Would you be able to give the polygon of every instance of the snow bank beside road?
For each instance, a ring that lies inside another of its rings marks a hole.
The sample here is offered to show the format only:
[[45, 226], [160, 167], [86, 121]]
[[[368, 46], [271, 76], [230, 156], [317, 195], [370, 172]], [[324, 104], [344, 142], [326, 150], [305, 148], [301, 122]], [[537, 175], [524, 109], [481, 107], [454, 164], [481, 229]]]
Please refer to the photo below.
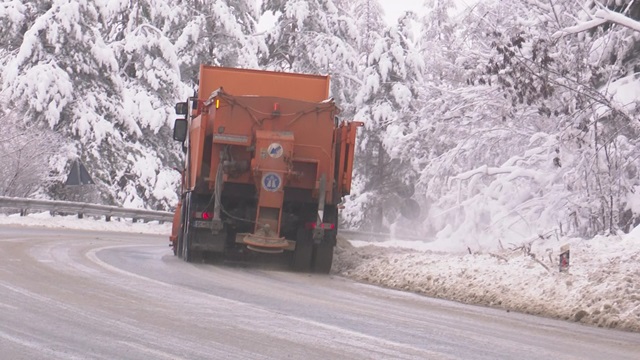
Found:
[[[556, 240], [532, 244], [530, 252], [536, 259], [525, 253], [524, 249], [487, 254], [450, 254], [411, 249], [388, 248], [372, 245], [357, 247], [342, 240], [337, 248], [333, 271], [337, 274], [356, 280], [392, 288], [465, 303], [496, 307], [508, 310], [585, 323], [590, 325], [634, 331], [640, 330], [640, 230], [636, 229], [633, 233], [619, 237], [601, 237], [590, 240], [573, 239], [561, 244]], [[558, 251], [554, 254], [549, 251], [567, 242], [571, 244], [571, 267], [568, 273], [560, 273], [558, 269]]]
[[158, 234], [166, 235], [168, 243], [168, 237], [171, 231], [171, 223], [159, 224], [155, 222], [144, 223], [140, 222], [134, 223], [130, 220], [120, 220], [113, 218], [111, 222], [107, 222], [103, 219], [99, 220], [89, 216], [79, 220], [76, 215], [64, 216], [52, 216], [47, 212], [41, 213], [33, 213], [23, 217], [18, 214], [8, 215], [10, 216], [0, 214], [0, 224], [8, 224], [56, 228], [63, 228], [85, 230], [107, 231], [137, 233]]

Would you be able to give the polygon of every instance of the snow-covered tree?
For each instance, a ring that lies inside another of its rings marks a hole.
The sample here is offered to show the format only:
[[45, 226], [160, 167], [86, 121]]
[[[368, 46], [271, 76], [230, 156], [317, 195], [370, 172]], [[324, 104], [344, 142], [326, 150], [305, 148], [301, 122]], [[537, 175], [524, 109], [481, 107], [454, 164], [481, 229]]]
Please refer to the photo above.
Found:
[[254, 34], [259, 14], [259, 4], [254, 0], [210, 0], [198, 1], [194, 0], [182, 1], [173, 0], [175, 11], [174, 20], [179, 26], [174, 25], [164, 29], [170, 38], [174, 41], [179, 57], [182, 77], [183, 81], [196, 83], [200, 64], [205, 64], [234, 67], [257, 68], [258, 64], [258, 54], [266, 52], [264, 37]]
[[397, 25], [389, 27], [383, 33], [369, 37], [376, 39], [371, 49], [363, 48], [368, 52], [361, 76], [363, 80], [356, 97], [356, 106], [358, 110], [356, 118], [365, 122], [365, 130], [361, 133], [356, 192], [351, 200], [357, 205], [345, 212], [345, 216], [352, 226], [371, 228], [378, 231], [382, 230], [383, 226], [387, 227], [397, 219], [402, 204], [406, 197], [413, 195], [413, 179], [414, 173], [409, 165], [410, 159], [402, 158], [395, 153], [396, 140], [404, 133], [410, 132], [416, 124], [414, 116], [418, 107], [417, 100], [423, 68], [423, 61], [416, 51], [413, 37], [416, 14], [408, 13], [398, 21]]
[[338, 2], [337, 4], [339, 8], [346, 8], [349, 13], [352, 13], [359, 33], [359, 41], [357, 46], [357, 50], [360, 56], [364, 56], [364, 60], [361, 64], [366, 65], [366, 57], [372, 52], [374, 44], [383, 32], [387, 25], [384, 20], [384, 11], [378, 0], [344, 0], [342, 3]]
[[[119, 39], [109, 39], [101, 32], [110, 28], [112, 16], [124, 10], [115, 6], [120, 4], [65, 0], [33, 2], [23, 9], [25, 17], [13, 16], [8, 20], [19, 21], [24, 31], [16, 33], [20, 46], [8, 53], [6, 66], [2, 69], [3, 93], [9, 99], [11, 108], [24, 109], [26, 122], [36, 125], [44, 125], [62, 135], [75, 140], [75, 151], [65, 155], [69, 161], [58, 161], [50, 171], [62, 182], [73, 158], [81, 157], [96, 180], [104, 201], [122, 203], [131, 197], [149, 200], [151, 206], [167, 206], [172, 199], [163, 195], [159, 199], [152, 194], [143, 194], [135, 188], [141, 174], [125, 179], [118, 174], [119, 169], [126, 168], [131, 159], [126, 159], [127, 153], [132, 154], [132, 148], [139, 147], [138, 152], [155, 155], [148, 146], [136, 144], [136, 140], [144, 136], [142, 129], [152, 126], [151, 122], [145, 123], [138, 115], [143, 112], [147, 114], [146, 119], [155, 118], [154, 131], [168, 123], [168, 104], [153, 102], [127, 80], [126, 67], [120, 72], [120, 62], [135, 56], [135, 42], [141, 42], [139, 38], [130, 39], [131, 45], [115, 43], [115, 50], [106, 42]], [[155, 57], [147, 57], [143, 63], [157, 73], [143, 72], [134, 82], [144, 83], [155, 91], [161, 94], [163, 86], [166, 94], [177, 92], [166, 87], [167, 79], [172, 80], [175, 87], [179, 84], [177, 74], [162, 77], [163, 67], [153, 68]], [[131, 37], [148, 30], [142, 26], [135, 29], [138, 33], [125, 33]], [[157, 160], [157, 171], [162, 172], [161, 160]], [[144, 207], [143, 200], [129, 203]], [[154, 47], [154, 42], [147, 41], [148, 48]], [[117, 195], [124, 189], [126, 194]], [[57, 187], [52, 184], [51, 191]]]
[[263, 12], [271, 12], [279, 15], [274, 28], [269, 33], [267, 39], [269, 50], [269, 56], [264, 62], [267, 66], [272, 68], [292, 71], [314, 73], [335, 72], [330, 70], [339, 69], [344, 69], [353, 64], [355, 60], [353, 47], [349, 40], [357, 39], [357, 32], [349, 16], [345, 13], [341, 13], [332, 0], [265, 0], [262, 7]]
[[[630, 120], [635, 116], [627, 104], [636, 102], [632, 99], [623, 100], [622, 96], [635, 86], [632, 80], [624, 77], [617, 82], [623, 62], [633, 58], [622, 54], [627, 50], [619, 47], [618, 36], [610, 28], [584, 34], [580, 41], [565, 38], [554, 42], [554, 33], [575, 21], [562, 14], [575, 13], [576, 3], [567, 1], [533, 1], [525, 3], [484, 2], [475, 7], [473, 13], [464, 15], [467, 24], [451, 43], [464, 45], [455, 61], [456, 75], [447, 70], [444, 84], [429, 83], [422, 112], [434, 120], [429, 125], [423, 124], [417, 133], [424, 134], [430, 151], [415, 151], [419, 146], [411, 149], [422, 158], [416, 167], [421, 173], [421, 181], [435, 201], [425, 225], [444, 241], [463, 241], [473, 248], [484, 245], [482, 241], [519, 237], [523, 240], [554, 231], [585, 235], [615, 230], [632, 220], [630, 211], [636, 201], [631, 197], [636, 183], [634, 174], [638, 166], [631, 151], [636, 143], [637, 126]], [[602, 48], [616, 51], [613, 56], [602, 55]], [[460, 74], [466, 79], [466, 85], [459, 84]], [[606, 60], [595, 64], [593, 58]]]
[[41, 188], [43, 183], [51, 180], [49, 176], [49, 164], [63, 153], [64, 147], [64, 141], [61, 136], [42, 124], [30, 124], [21, 118], [17, 109], [8, 109], [6, 101], [0, 101], [0, 117], [4, 126], [0, 141], [0, 196], [19, 197], [27, 197], [34, 196]]
[[329, 74], [332, 80], [331, 87], [331, 95], [348, 116], [353, 115], [353, 89], [358, 83], [356, 67], [358, 53], [354, 50], [358, 40], [358, 32], [347, 6], [338, 7], [333, 0], [264, 0], [262, 7], [263, 13], [269, 12], [277, 16], [275, 25], [267, 34], [268, 55], [261, 59], [261, 65], [269, 69], [315, 74]]

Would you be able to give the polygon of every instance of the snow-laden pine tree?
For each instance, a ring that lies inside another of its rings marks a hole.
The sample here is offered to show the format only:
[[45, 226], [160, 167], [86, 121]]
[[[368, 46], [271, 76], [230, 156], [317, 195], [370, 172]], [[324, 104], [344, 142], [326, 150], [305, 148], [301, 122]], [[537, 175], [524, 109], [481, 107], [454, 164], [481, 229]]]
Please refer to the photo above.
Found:
[[349, 42], [357, 37], [356, 30], [348, 13], [339, 10], [333, 0], [264, 0], [261, 11], [277, 14], [277, 19], [274, 28], [270, 30], [267, 36], [267, 43], [269, 51], [269, 57], [263, 61], [266, 66], [276, 69], [310, 73], [320, 73], [330, 71], [335, 68], [339, 69], [354, 62], [353, 45]]
[[366, 65], [366, 59], [372, 52], [374, 44], [381, 35], [387, 26], [383, 17], [384, 11], [378, 0], [358, 0], [354, 1], [348, 0], [344, 0], [343, 3], [338, 3], [339, 8], [345, 7], [352, 15], [355, 21], [359, 34], [357, 49], [361, 61], [359, 65]]
[[[162, 16], [153, 16], [161, 6], [149, 3], [145, 11], [143, 2], [92, 2], [68, 0], [31, 2], [26, 8], [28, 13], [18, 34], [20, 46], [9, 54], [7, 64], [3, 69], [3, 92], [9, 99], [13, 107], [25, 113], [24, 118], [37, 124], [44, 124], [65, 137], [73, 146], [71, 150], [51, 162], [51, 171], [59, 181], [49, 186], [46, 195], [77, 200], [105, 202], [139, 207], [168, 208], [176, 199], [173, 189], [179, 176], [170, 168], [176, 156], [167, 151], [171, 104], [177, 100], [181, 89], [176, 56], [170, 43], [151, 21], [157, 21]], [[86, 198], [71, 196], [78, 192], [62, 186], [74, 158], [81, 158], [97, 184]]]
[[[60, 1], [35, 1], [19, 9], [25, 16], [13, 16], [8, 19], [21, 29], [12, 35], [16, 38], [13, 45], [20, 43], [6, 56], [7, 64], [2, 68], [3, 94], [9, 99], [11, 108], [24, 112], [24, 118], [36, 124], [42, 124], [69, 137], [80, 139], [76, 154], [65, 154], [70, 157], [80, 156], [86, 159], [99, 157], [101, 143], [114, 132], [116, 124], [121, 117], [118, 112], [119, 82], [116, 76], [117, 66], [113, 53], [105, 43], [100, 31], [102, 25], [99, 6], [92, 2]], [[63, 177], [64, 167], [52, 169]]]
[[167, 26], [164, 30], [173, 41], [178, 53], [182, 77], [183, 81], [195, 84], [198, 77], [199, 65], [204, 64], [233, 67], [258, 68], [258, 56], [266, 51], [264, 37], [255, 33], [256, 25], [260, 14], [257, 0], [190, 0], [184, 1], [172, 0], [174, 14], [173, 19], [174, 25]]
[[340, 2], [339, 6], [332, 0], [264, 0], [262, 7], [263, 13], [270, 12], [277, 16], [275, 25], [267, 34], [268, 55], [261, 59], [261, 65], [272, 70], [289, 71], [313, 74], [329, 74], [332, 80], [331, 95], [348, 116], [353, 114], [352, 104], [353, 88], [358, 82], [356, 74], [357, 53], [355, 49], [358, 37], [358, 32], [352, 18], [348, 7]]
[[[365, 129], [361, 132], [358, 159], [357, 175], [349, 209], [344, 212], [346, 221], [352, 226], [380, 231], [397, 221], [403, 204], [413, 193], [413, 172], [410, 166], [410, 159], [402, 158], [395, 153], [396, 140], [416, 125], [414, 116], [418, 108], [417, 102], [423, 67], [423, 59], [416, 53], [414, 39], [415, 14], [407, 13], [393, 26], [388, 27], [382, 32], [365, 32], [366, 37], [374, 43], [370, 46], [361, 46], [363, 60], [361, 76], [362, 83], [356, 96], [357, 119], [365, 122]], [[359, 21], [366, 26], [369, 21]]]
[[[105, 39], [114, 53], [118, 66], [117, 76], [120, 81], [121, 112], [127, 126], [127, 131], [123, 132], [121, 140], [116, 140], [110, 145], [113, 149], [102, 154], [112, 160], [108, 179], [117, 202], [126, 205], [160, 207], [168, 208], [175, 199], [172, 189], [177, 185], [178, 173], [171, 168], [177, 164], [176, 146], [172, 144], [170, 128], [173, 124], [173, 104], [189, 95], [188, 88], [181, 82], [178, 56], [174, 45], [167, 35], [172, 29], [181, 27], [173, 5], [167, 1], [136, 1], [132, 2], [107, 2], [102, 10], [105, 26]], [[117, 160], [126, 155], [124, 161]]]

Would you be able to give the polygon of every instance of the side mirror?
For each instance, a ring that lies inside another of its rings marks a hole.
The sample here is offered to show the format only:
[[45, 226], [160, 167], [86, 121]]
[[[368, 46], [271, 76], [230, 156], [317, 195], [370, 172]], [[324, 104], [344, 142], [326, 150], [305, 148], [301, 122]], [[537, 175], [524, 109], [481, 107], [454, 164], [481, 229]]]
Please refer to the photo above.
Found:
[[188, 106], [187, 102], [180, 102], [175, 104], [175, 111], [177, 115], [187, 115], [188, 113]]
[[185, 119], [176, 119], [174, 124], [173, 139], [180, 142], [184, 142], [186, 140], [188, 128], [188, 121]]

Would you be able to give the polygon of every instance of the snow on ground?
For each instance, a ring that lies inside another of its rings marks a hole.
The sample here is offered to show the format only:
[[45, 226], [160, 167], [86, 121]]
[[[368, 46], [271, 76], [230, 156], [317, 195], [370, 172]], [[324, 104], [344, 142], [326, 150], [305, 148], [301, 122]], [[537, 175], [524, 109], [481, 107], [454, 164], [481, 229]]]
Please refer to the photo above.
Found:
[[[551, 240], [542, 240], [532, 243], [529, 251], [527, 247], [490, 253], [454, 254], [425, 250], [425, 243], [417, 243], [413, 246], [407, 246], [408, 242], [390, 241], [386, 243], [339, 242], [333, 269], [336, 273], [355, 280], [465, 303], [495, 307], [507, 310], [585, 323], [591, 325], [640, 332], [640, 227], [629, 234], [620, 236], [600, 237], [590, 240], [577, 239]], [[559, 260], [560, 246], [570, 244], [570, 268], [568, 272], [559, 272]], [[404, 248], [392, 246], [402, 244]]]
[[[444, 299], [555, 318], [597, 326], [640, 332], [640, 226], [629, 234], [619, 236], [599, 237], [591, 240], [575, 239], [549, 239], [532, 242], [530, 246], [490, 253], [456, 254], [429, 250], [429, 244], [424, 242], [390, 240], [385, 242], [339, 241], [332, 273], [359, 281]], [[91, 230], [145, 233], [168, 235], [172, 224], [142, 223], [88, 219], [78, 219], [74, 216], [52, 217], [46, 212], [23, 217], [0, 215], [0, 224], [10, 224]], [[558, 268], [559, 248], [568, 243], [571, 249], [569, 272], [560, 272]]]

